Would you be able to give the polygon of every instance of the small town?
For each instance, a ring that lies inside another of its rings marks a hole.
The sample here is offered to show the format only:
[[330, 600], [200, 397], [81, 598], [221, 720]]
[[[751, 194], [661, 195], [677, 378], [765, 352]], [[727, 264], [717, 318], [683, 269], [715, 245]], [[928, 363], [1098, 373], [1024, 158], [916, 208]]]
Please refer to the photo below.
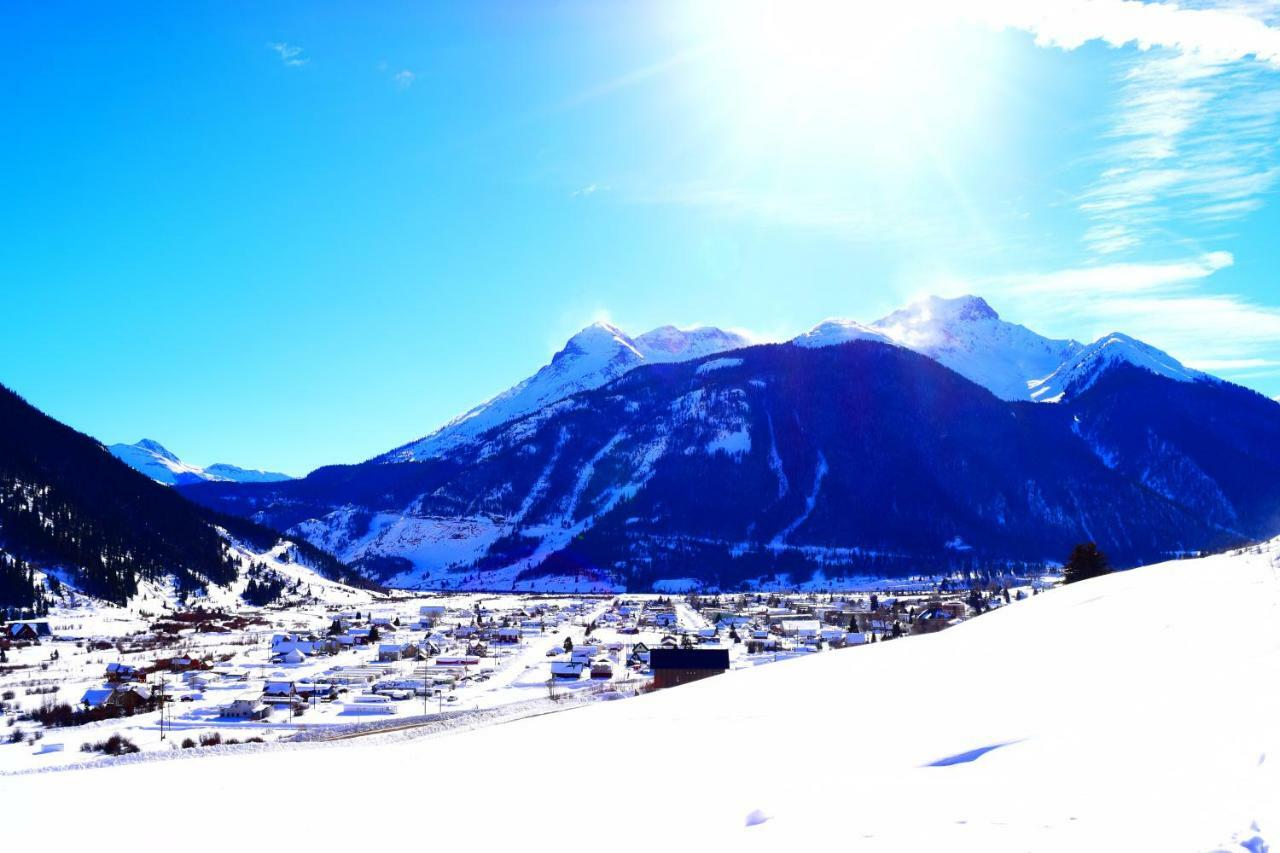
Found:
[[1049, 581], [1024, 586], [988, 585], [958, 592], [922, 588], [852, 594], [747, 593], [728, 595], [516, 596], [473, 593], [416, 598], [388, 596], [349, 608], [334, 603], [264, 607], [169, 609], [159, 612], [108, 607], [51, 612], [46, 618], [8, 621], [0, 641], [0, 709], [5, 727], [0, 746], [0, 772], [97, 762], [102, 756], [336, 738], [442, 724], [482, 725], [582, 702], [618, 699], [762, 664], [938, 631], [1039, 592]]

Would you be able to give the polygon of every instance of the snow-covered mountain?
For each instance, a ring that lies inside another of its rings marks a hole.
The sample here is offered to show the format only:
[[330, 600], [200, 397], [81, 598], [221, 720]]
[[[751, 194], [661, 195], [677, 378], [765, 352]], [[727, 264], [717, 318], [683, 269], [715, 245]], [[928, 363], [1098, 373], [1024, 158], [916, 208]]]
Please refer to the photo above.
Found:
[[182, 485], [205, 481], [250, 483], [257, 482], [277, 482], [292, 479], [288, 474], [248, 469], [224, 463], [217, 463], [203, 468], [186, 463], [158, 442], [150, 439], [143, 439], [134, 444], [117, 443], [108, 447], [111, 453], [134, 469], [156, 481], [168, 485]]
[[1029, 400], [1050, 403], [1060, 402], [1072, 393], [1084, 392], [1104, 371], [1124, 362], [1181, 382], [1208, 379], [1207, 375], [1184, 366], [1168, 354], [1122, 333], [1113, 333], [1085, 346], [1076, 341], [1047, 338], [1021, 325], [1004, 321], [983, 298], [972, 296], [945, 298], [931, 296], [900, 309], [868, 326], [849, 319], [829, 319], [791, 341], [798, 346], [817, 347], [838, 345], [855, 340], [874, 340], [896, 344], [930, 357], [1007, 401]]
[[1057, 402], [1069, 394], [1079, 394], [1094, 384], [1101, 375], [1114, 365], [1126, 363], [1142, 368], [1155, 374], [1180, 381], [1219, 381], [1209, 375], [1187, 367], [1165, 352], [1121, 333], [1113, 333], [1077, 350], [1050, 375], [1030, 384], [1031, 398], [1041, 402]]
[[1211, 549], [1280, 532], [1280, 412], [1272, 401], [1228, 383], [1180, 382], [1120, 360], [1083, 391], [1053, 405], [1003, 400], [925, 355], [877, 340], [857, 340], [838, 346], [766, 345], [654, 369], [634, 369], [602, 388], [585, 391], [494, 429], [426, 463], [322, 467], [304, 479], [280, 484], [204, 483], [182, 487], [182, 494], [221, 512], [241, 515], [307, 540], [390, 586], [427, 588], [581, 589], [590, 584], [638, 590], [660, 589], [668, 579], [695, 577], [709, 587], [734, 588], [775, 578], [882, 576], [954, 569], [977, 563], [1058, 561], [1079, 541], [1095, 541], [1124, 566], [1167, 554]]
[[835, 318], [824, 321], [809, 331], [794, 338], [791, 342], [799, 346], [813, 348], [838, 345], [858, 340], [869, 340], [884, 343], [895, 343], [889, 336], [882, 332], [852, 320]]
[[[1136, 340], [1115, 334], [1086, 347], [1075, 341], [1047, 338], [1023, 326], [1005, 321], [979, 296], [953, 298], [927, 297], [868, 325], [846, 318], [829, 318], [789, 342], [799, 347], [818, 348], [860, 341], [895, 344], [925, 355], [1009, 401], [1059, 402], [1080, 373], [1094, 376], [1122, 360], [1171, 378], [1197, 378], [1201, 375], [1182, 367], [1172, 358]], [[543, 409], [574, 394], [598, 388], [643, 365], [687, 361], [748, 346], [752, 342], [742, 335], [710, 326], [686, 330], [666, 325], [635, 337], [608, 323], [598, 321], [579, 332], [536, 374], [452, 420], [433, 433], [375, 458], [377, 462], [419, 461], [441, 457], [476, 440], [486, 432]], [[1126, 343], [1118, 349], [1107, 344], [1120, 338]], [[222, 477], [244, 483], [244, 477]]]
[[1050, 375], [1081, 348], [1077, 341], [1046, 338], [1023, 326], [1005, 321], [980, 297], [965, 296], [952, 299], [929, 297], [876, 321], [871, 326], [899, 344], [934, 359], [1007, 401], [1032, 399], [1030, 389], [1033, 383]]
[[686, 330], [666, 325], [634, 338], [607, 322], [596, 322], [574, 335], [549, 363], [532, 376], [451, 421], [430, 435], [394, 450], [375, 460], [381, 462], [418, 461], [436, 457], [471, 442], [484, 432], [544, 408], [573, 394], [600, 387], [643, 364], [680, 362], [747, 346], [750, 342], [741, 335], [711, 327], [700, 327]]
[[786, 344], [752, 346], [732, 332], [664, 328], [633, 338], [614, 326], [599, 323], [580, 332], [536, 375], [423, 440], [363, 465], [321, 468], [302, 480], [281, 484], [199, 483], [181, 488], [191, 499], [306, 539], [388, 585], [452, 588], [582, 589], [585, 584], [648, 590], [692, 571], [709, 585], [731, 586], [775, 576], [894, 575], [928, 566], [947, 571], [968, 560], [1039, 562], [1058, 558], [1078, 541], [1096, 541], [1127, 565], [1173, 552], [1200, 550], [1280, 533], [1280, 421], [1274, 403], [1229, 383], [1212, 382], [1147, 344], [1116, 334], [1089, 345], [1050, 339], [1000, 318], [982, 298], [926, 299], [870, 325], [831, 319]]

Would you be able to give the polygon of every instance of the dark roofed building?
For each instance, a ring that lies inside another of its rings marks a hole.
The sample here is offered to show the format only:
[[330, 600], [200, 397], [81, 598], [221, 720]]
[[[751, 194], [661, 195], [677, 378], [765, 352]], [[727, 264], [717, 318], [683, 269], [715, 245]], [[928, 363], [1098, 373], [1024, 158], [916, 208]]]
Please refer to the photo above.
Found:
[[659, 689], [678, 685], [725, 672], [729, 667], [729, 649], [685, 649], [655, 648], [649, 651], [649, 663], [652, 670], [654, 687]]
[[39, 643], [41, 638], [48, 638], [52, 636], [48, 623], [44, 621], [17, 621], [9, 624], [5, 629], [7, 638], [16, 642], [22, 642]]

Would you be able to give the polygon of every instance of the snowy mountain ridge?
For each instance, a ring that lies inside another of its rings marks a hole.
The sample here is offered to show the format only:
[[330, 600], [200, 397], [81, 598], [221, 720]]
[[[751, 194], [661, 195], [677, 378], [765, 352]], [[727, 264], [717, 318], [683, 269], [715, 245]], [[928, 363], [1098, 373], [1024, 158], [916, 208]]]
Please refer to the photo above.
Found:
[[1186, 367], [1165, 352], [1121, 333], [1116, 332], [1101, 338], [1075, 352], [1049, 376], [1034, 382], [1029, 386], [1032, 399], [1042, 402], [1058, 402], [1070, 394], [1078, 394], [1092, 386], [1103, 372], [1115, 364], [1126, 363], [1145, 369], [1154, 374], [1179, 381], [1220, 381], [1208, 374]]
[[184, 485], [203, 481], [248, 483], [255, 482], [276, 482], [293, 479], [287, 474], [245, 468], [220, 462], [203, 468], [184, 462], [157, 441], [145, 438], [133, 444], [118, 443], [109, 446], [108, 450], [117, 458], [157, 482], [168, 485]]
[[[868, 325], [848, 318], [829, 318], [787, 342], [807, 349], [834, 346], [856, 341], [870, 341], [901, 346], [931, 358], [1008, 401], [1060, 402], [1072, 387], [1082, 390], [1098, 375], [1122, 360], [1170, 378], [1192, 381], [1206, 376], [1184, 367], [1168, 354], [1121, 334], [1111, 335], [1087, 346], [1073, 340], [1047, 338], [1026, 327], [1006, 321], [981, 297], [969, 295], [955, 298], [925, 297]], [[379, 462], [419, 461], [441, 457], [478, 439], [483, 433], [535, 412], [577, 393], [598, 388], [643, 365], [688, 361], [749, 346], [753, 342], [742, 334], [713, 327], [679, 328], [667, 325], [634, 337], [610, 323], [596, 322], [572, 336], [547, 364], [530, 377], [454, 419], [432, 433], [374, 459]], [[1123, 346], [1104, 345], [1122, 339]]]
[[1100, 375], [1117, 364], [1128, 363], [1164, 377], [1182, 381], [1212, 380], [1207, 374], [1185, 367], [1169, 354], [1121, 333], [1113, 333], [1086, 345], [1070, 339], [1052, 339], [1005, 320], [981, 297], [969, 295], [953, 298], [927, 296], [868, 325], [846, 319], [828, 319], [789, 342], [804, 347], [834, 346], [856, 340], [872, 340], [899, 345], [931, 358], [1007, 401], [1027, 400], [1052, 404], [1087, 389]]
[[195, 502], [302, 537], [386, 586], [440, 589], [546, 589], [553, 580], [568, 591], [601, 584], [642, 591], [667, 578], [697, 576], [707, 587], [733, 588], [786, 575], [801, 583], [820, 570], [825, 577], [892, 576], [989, 560], [1035, 563], [1060, 559], [1079, 541], [1097, 541], [1119, 565], [1133, 565], [1165, 555], [1216, 548], [1280, 532], [1280, 410], [1268, 399], [1229, 383], [1181, 382], [1118, 359], [1083, 390], [1052, 406], [1005, 400], [925, 355], [877, 340], [854, 340], [839, 346], [763, 345], [626, 374], [601, 388], [584, 391], [491, 430], [426, 464], [334, 466], [284, 484], [202, 483], [180, 489]]
[[680, 362], [747, 346], [750, 342], [742, 335], [712, 327], [700, 327], [684, 330], [671, 326], [663, 326], [634, 338], [614, 325], [599, 320], [572, 336], [549, 363], [532, 376], [451, 421], [427, 436], [391, 451], [375, 460], [381, 462], [419, 461], [437, 457], [471, 442], [488, 430], [537, 411], [576, 393], [601, 387], [640, 365]]
[[1005, 321], [980, 297], [966, 296], [953, 299], [928, 297], [877, 321], [871, 325], [899, 344], [934, 359], [1007, 401], [1030, 399], [1030, 384], [1051, 374], [1082, 347], [1077, 341], [1049, 339], [1023, 326]]

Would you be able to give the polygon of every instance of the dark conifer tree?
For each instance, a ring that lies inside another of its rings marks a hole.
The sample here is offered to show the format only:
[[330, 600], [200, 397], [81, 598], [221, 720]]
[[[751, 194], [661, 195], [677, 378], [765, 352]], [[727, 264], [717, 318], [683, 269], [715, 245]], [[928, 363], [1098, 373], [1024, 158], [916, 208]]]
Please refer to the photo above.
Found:
[[1111, 569], [1108, 559], [1095, 543], [1081, 543], [1074, 548], [1064, 568], [1064, 582], [1069, 584], [1078, 581], [1109, 574]]

